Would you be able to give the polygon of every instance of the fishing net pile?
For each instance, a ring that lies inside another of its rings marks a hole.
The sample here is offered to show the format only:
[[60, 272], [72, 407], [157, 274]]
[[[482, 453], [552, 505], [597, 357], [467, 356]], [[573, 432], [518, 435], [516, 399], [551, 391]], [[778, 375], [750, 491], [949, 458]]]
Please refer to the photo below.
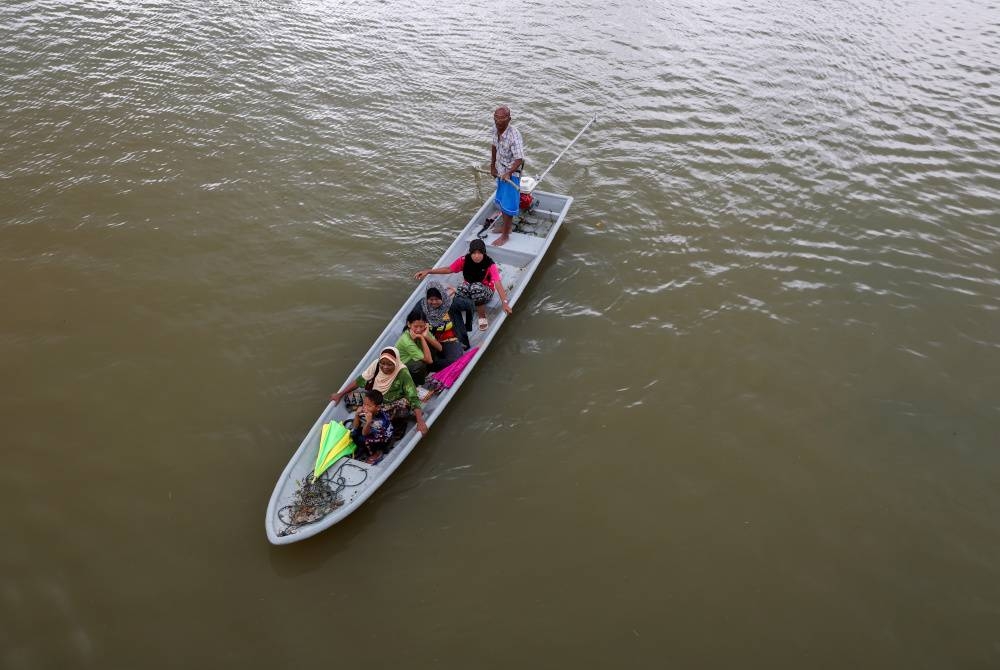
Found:
[[[299, 482], [291, 503], [278, 510], [278, 518], [286, 527], [277, 534], [284, 537], [294, 533], [301, 527], [320, 520], [345, 503], [341, 494], [345, 489], [359, 486], [367, 477], [367, 470], [347, 462], [332, 472], [328, 470], [315, 479], [312, 472]], [[345, 473], [346, 468], [352, 469]]]

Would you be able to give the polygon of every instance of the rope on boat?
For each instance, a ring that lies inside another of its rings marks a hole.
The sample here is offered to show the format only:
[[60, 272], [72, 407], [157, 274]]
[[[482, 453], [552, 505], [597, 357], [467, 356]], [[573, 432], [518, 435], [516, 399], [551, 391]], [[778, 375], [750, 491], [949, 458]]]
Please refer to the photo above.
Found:
[[[299, 483], [292, 502], [278, 510], [277, 517], [286, 527], [278, 533], [279, 537], [293, 534], [301, 527], [320, 520], [344, 504], [344, 500], [340, 495], [345, 489], [359, 486], [366, 481], [368, 474], [366, 469], [345, 461], [333, 474], [328, 470], [315, 480], [311, 472]], [[360, 471], [362, 475], [361, 479], [355, 482], [349, 482], [343, 471], [348, 467]]]

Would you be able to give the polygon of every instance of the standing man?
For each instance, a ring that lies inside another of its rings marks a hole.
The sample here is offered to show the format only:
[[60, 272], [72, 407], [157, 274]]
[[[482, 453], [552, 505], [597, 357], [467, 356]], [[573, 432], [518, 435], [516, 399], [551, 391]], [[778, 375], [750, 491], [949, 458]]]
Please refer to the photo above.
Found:
[[500, 211], [502, 222], [501, 234], [492, 244], [496, 246], [502, 246], [508, 242], [513, 223], [513, 216], [519, 212], [520, 195], [519, 186], [524, 157], [523, 141], [520, 132], [510, 125], [511, 115], [508, 106], [499, 106], [494, 113], [495, 128], [492, 135], [491, 160], [490, 172], [497, 180], [495, 203]]

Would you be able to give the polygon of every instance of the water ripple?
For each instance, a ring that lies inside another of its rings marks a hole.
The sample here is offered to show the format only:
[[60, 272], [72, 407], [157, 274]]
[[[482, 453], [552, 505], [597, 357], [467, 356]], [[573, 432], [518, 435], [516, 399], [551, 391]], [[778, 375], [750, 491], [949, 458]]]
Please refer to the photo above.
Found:
[[[892, 476], [923, 463], [922, 487], [947, 502], [957, 462], [991, 462], [990, 450], [952, 448], [958, 429], [990, 439], [996, 419], [994, 369], [1000, 342], [1000, 20], [996, 7], [973, 3], [836, 2], [817, 5], [767, 1], [587, 3], [350, 3], [77, 3], [18, 0], [0, 5], [1, 275], [11, 306], [0, 341], [13, 404], [31, 409], [4, 424], [11, 444], [35, 444], [42, 430], [58, 445], [94, 424], [109, 434], [146, 428], [145, 420], [207, 423], [195, 437], [182, 432], [155, 457], [166, 471], [241, 448], [250, 466], [245, 433], [224, 422], [272, 422], [284, 427], [260, 432], [293, 442], [326, 390], [412, 288], [411, 272], [437, 257], [491, 189], [472, 169], [487, 163], [492, 108], [508, 101], [527, 142], [529, 173], [540, 171], [596, 112], [599, 121], [550, 174], [543, 187], [575, 196], [570, 217], [487, 364], [491, 382], [529, 390], [505, 397], [505, 415], [474, 424], [476, 439], [498, 453], [557, 442], [606, 479], [628, 458], [586, 462], [591, 451], [604, 457], [615, 411], [669, 446], [655, 449], [649, 472], [715, 464], [704, 480], [724, 481], [724, 462], [765, 478], [792, 461], [865, 480], [876, 462], [892, 462]], [[498, 487], [523, 484], [556, 460], [538, 461], [513, 484], [476, 462], [487, 449], [461, 452], [460, 466], [433, 465], [428, 482], [455, 479], [458, 466], [489, 473]], [[71, 665], [107, 642], [67, 621], [68, 657], [46, 665]], [[17, 505], [52, 448], [41, 446], [9, 473]], [[27, 521], [13, 518], [15, 538], [65, 523], [43, 500]], [[240, 519], [252, 494], [238, 487], [279, 466], [270, 462], [230, 480]], [[994, 484], [967, 472], [953, 480], [995, 502]], [[92, 475], [94, 464], [84, 448], [65, 455], [67, 470]], [[32, 584], [28, 552], [12, 554], [11, 579]], [[9, 583], [0, 588], [0, 600], [28, 608], [32, 593]], [[86, 546], [70, 546], [66, 565], [103, 565]], [[217, 474], [183, 470], [184, 479], [214, 492]], [[630, 478], [629, 504], [663, 482]], [[449, 449], [431, 441], [427, 459], [445, 459]], [[945, 666], [968, 656], [918, 661]], [[615, 517], [627, 530], [635, 510]], [[537, 490], [567, 492], [547, 480]], [[70, 414], [51, 422], [53, 405]], [[995, 571], [977, 584], [1000, 583]]]

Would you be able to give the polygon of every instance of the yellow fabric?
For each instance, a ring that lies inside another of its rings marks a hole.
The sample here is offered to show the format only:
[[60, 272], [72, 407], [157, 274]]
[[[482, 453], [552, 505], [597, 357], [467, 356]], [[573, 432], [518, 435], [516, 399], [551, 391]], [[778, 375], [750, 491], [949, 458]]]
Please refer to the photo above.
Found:
[[[355, 447], [351, 439], [350, 432], [341, 424], [337, 423], [338, 430], [334, 430], [334, 422], [324, 424], [316, 463], [314, 469], [314, 479], [316, 479], [337, 460], [342, 456], [352, 453]], [[340, 434], [335, 443], [331, 444], [333, 436]]]
[[321, 454], [326, 442], [330, 431], [331, 426], [330, 422], [323, 425], [321, 436], [319, 449]]

